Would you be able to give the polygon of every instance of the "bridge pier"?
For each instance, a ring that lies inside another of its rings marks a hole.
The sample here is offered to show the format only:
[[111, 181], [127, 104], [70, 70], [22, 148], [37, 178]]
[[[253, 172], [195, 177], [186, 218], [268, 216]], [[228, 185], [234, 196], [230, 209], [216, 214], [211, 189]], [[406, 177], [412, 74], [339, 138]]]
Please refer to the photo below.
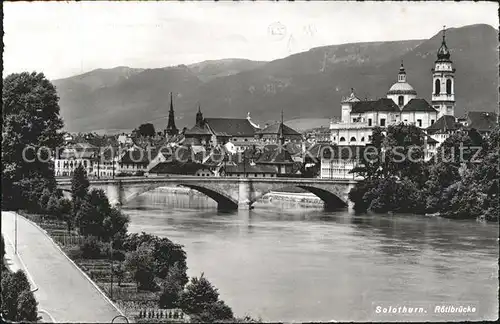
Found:
[[247, 210], [251, 209], [251, 189], [250, 180], [248, 179], [240, 179], [238, 186], [238, 209]]
[[114, 207], [118, 207], [122, 206], [123, 202], [122, 200], [123, 196], [123, 190], [121, 181], [117, 180], [119, 181], [113, 183], [113, 182], [108, 184], [106, 188], [106, 194], [108, 198], [110, 205]]

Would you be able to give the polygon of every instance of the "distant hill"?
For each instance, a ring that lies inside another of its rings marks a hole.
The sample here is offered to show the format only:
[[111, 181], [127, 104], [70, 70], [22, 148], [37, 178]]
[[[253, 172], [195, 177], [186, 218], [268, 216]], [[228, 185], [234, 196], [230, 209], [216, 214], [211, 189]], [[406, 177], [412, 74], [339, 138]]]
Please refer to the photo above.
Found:
[[[418, 96], [430, 100], [431, 88], [431, 71], [442, 36], [438, 33], [429, 40], [418, 40], [360, 43], [324, 46], [269, 62], [258, 62], [240, 59], [230, 59], [209, 61], [188, 65], [154, 69], [135, 69], [124, 67], [96, 70], [80, 75], [54, 81], [61, 99], [60, 103], [66, 129], [70, 131], [87, 131], [107, 129], [132, 129], [145, 122], [153, 122], [158, 129], [165, 128], [168, 109], [168, 95], [171, 90], [174, 94], [174, 105], [178, 127], [193, 126], [198, 103], [206, 117], [245, 117], [248, 112], [262, 124], [279, 119], [282, 108], [286, 120], [320, 118], [329, 118], [340, 115], [340, 97], [348, 94], [352, 86], [360, 97], [372, 99], [383, 97], [396, 78], [400, 63], [403, 59], [409, 82], [418, 91]], [[498, 101], [498, 39], [498, 32], [489, 25], [472, 25], [459, 28], [448, 28], [446, 37], [456, 69], [457, 116], [467, 110], [496, 110]]]
[[191, 71], [197, 75], [200, 80], [204, 82], [209, 81], [215, 78], [227, 76], [232, 75], [239, 73], [243, 71], [251, 70], [259, 67], [263, 65], [268, 62], [260, 61], [253, 61], [246, 59], [222, 59], [220, 60], [210, 60], [188, 65], [188, 67]]

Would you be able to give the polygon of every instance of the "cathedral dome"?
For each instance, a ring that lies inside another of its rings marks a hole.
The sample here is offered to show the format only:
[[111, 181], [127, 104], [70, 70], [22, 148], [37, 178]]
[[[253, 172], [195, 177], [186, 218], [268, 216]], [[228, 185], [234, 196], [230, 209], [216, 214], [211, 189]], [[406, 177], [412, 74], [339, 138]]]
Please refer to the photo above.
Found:
[[409, 83], [405, 82], [396, 82], [396, 83], [392, 85], [387, 94], [389, 95], [394, 94], [411, 94], [415, 95], [418, 93], [414, 89]]

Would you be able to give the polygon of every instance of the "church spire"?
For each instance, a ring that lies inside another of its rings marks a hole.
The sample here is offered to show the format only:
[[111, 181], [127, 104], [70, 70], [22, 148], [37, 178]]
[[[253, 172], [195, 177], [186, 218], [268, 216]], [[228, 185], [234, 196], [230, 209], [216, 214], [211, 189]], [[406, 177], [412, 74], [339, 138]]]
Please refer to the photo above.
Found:
[[443, 26], [442, 35], [442, 42], [437, 54], [438, 60], [439, 61], [450, 61], [450, 53], [446, 43], [446, 37], [445, 39], [446, 30], [446, 26]]
[[283, 119], [283, 108], [281, 111], [281, 121], [279, 129], [279, 139], [281, 144], [283, 145], [285, 141], [283, 130], [284, 126]]
[[166, 132], [167, 134], [172, 136], [178, 134], [178, 130], [176, 126], [175, 125], [175, 118], [174, 114], [173, 103], [172, 92], [170, 92], [170, 108], [169, 112], [168, 121]]
[[196, 125], [200, 127], [203, 126], [203, 119], [204, 121], [203, 115], [201, 111], [201, 107], [199, 103], [198, 105], [198, 111], [196, 115]]

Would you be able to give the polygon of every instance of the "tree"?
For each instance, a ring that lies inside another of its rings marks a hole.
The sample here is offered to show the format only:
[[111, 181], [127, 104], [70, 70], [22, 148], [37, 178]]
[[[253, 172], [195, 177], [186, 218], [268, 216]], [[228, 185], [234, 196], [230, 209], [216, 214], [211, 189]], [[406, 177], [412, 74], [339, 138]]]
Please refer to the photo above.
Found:
[[154, 137], [156, 133], [155, 129], [153, 124], [149, 123], [145, 123], [147, 124], [142, 124], [139, 126], [138, 133], [140, 136], [149, 137]]
[[114, 265], [113, 268], [113, 273], [117, 280], [118, 284], [118, 286], [121, 286], [125, 274], [125, 270], [124, 266], [122, 262], [121, 261], [118, 265]]
[[2, 299], [1, 310], [5, 319], [12, 321], [36, 321], [38, 312], [37, 309], [37, 303], [32, 292], [30, 290], [30, 284], [24, 272], [20, 270], [14, 273], [7, 270], [2, 272], [1, 287], [1, 301]]
[[5, 255], [5, 243], [4, 238], [2, 233], [1, 237], [0, 246], [2, 261], [2, 266], [3, 264], [4, 257]]
[[219, 296], [218, 289], [216, 288], [205, 278], [203, 272], [200, 277], [192, 277], [190, 282], [187, 285], [185, 289], [181, 294], [180, 299], [180, 303], [183, 310], [184, 311], [189, 314], [200, 314], [207, 309], [210, 304], [217, 302]]
[[167, 278], [162, 284], [162, 291], [159, 298], [159, 308], [177, 308], [179, 300], [180, 292], [182, 291], [182, 287], [175, 279], [171, 278]]
[[217, 302], [207, 305], [206, 309], [202, 313], [191, 316], [191, 321], [197, 323], [195, 322], [202, 323], [209, 323], [225, 321], [229, 321], [234, 322], [232, 309], [221, 300], [218, 300]]
[[19, 74], [12, 74], [3, 79], [2, 100], [3, 104], [2, 113], [3, 117], [2, 130], [2, 208], [20, 208], [22, 190], [26, 188], [19, 187], [18, 182], [24, 179], [30, 179], [39, 178], [53, 181], [55, 186], [53, 163], [48, 158], [51, 153], [62, 144], [62, 135], [59, 131], [63, 125], [60, 115], [59, 100], [55, 87], [45, 77], [42, 73], [30, 73], [24, 72]]
[[79, 231], [83, 235], [92, 235], [102, 239], [105, 235], [103, 224], [105, 218], [109, 216], [111, 212], [111, 207], [106, 195], [102, 189], [93, 189], [84, 199], [81, 203], [78, 210], [77, 209], [76, 219]]
[[173, 270], [179, 272], [183, 272], [186, 280], [183, 284], [187, 283], [187, 276], [184, 274], [187, 268], [186, 261], [186, 254], [181, 245], [174, 243], [167, 238], [158, 238], [154, 240], [153, 247], [153, 257], [155, 264], [154, 270], [156, 275], [160, 278], [164, 279], [169, 273], [172, 266], [176, 265], [177, 269]]
[[221, 300], [219, 300], [219, 294], [217, 289], [205, 278], [203, 272], [199, 278], [193, 277], [185, 289], [180, 295], [178, 302], [183, 311], [190, 315], [194, 321], [201, 322], [212, 322], [232, 319], [233, 315], [232, 310]]
[[50, 193], [49, 189], [45, 188], [42, 193], [39, 200], [39, 207], [41, 212], [45, 212], [47, 209], [47, 205], [49, 200], [51, 196], [51, 191]]
[[111, 208], [109, 212], [105, 217], [103, 221], [103, 240], [107, 241], [117, 236], [122, 236], [126, 234], [128, 225], [130, 220], [128, 216], [122, 213], [117, 208]]
[[139, 289], [149, 290], [153, 290], [156, 288], [156, 284], [154, 281], [154, 271], [153, 273], [154, 264], [152, 254], [152, 248], [149, 244], [145, 243], [140, 246], [134, 251], [127, 253], [124, 266], [131, 272], [133, 277], [136, 282]]
[[20, 320], [32, 322], [36, 322], [38, 319], [38, 311], [37, 309], [38, 303], [35, 298], [33, 293], [28, 290], [23, 290], [20, 294], [18, 298], [18, 302], [17, 306], [18, 312], [18, 320]]
[[86, 198], [88, 193], [89, 183], [85, 170], [81, 164], [74, 170], [74, 171], [71, 183], [71, 190], [73, 206], [73, 218], [75, 219], [77, 218], [77, 214], [83, 202]]
[[50, 196], [46, 206], [46, 213], [52, 216], [58, 217], [60, 212], [60, 206], [61, 208], [60, 202], [61, 200], [56, 194], [52, 193], [51, 196]]

